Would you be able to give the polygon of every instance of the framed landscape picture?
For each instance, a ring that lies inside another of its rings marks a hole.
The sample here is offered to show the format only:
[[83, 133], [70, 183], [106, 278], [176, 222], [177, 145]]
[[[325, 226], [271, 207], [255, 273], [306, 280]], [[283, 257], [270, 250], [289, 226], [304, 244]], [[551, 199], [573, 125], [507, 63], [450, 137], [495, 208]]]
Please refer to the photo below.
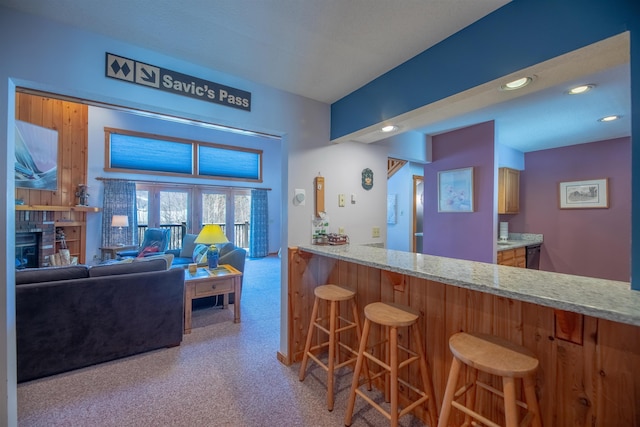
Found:
[[587, 180], [580, 181], [562, 182], [559, 185], [560, 209], [574, 209], [597, 208], [608, 208], [608, 179]]
[[15, 187], [55, 191], [57, 186], [58, 131], [46, 128], [16, 119], [15, 124]]
[[438, 172], [438, 212], [473, 212], [474, 207], [473, 198], [473, 167]]

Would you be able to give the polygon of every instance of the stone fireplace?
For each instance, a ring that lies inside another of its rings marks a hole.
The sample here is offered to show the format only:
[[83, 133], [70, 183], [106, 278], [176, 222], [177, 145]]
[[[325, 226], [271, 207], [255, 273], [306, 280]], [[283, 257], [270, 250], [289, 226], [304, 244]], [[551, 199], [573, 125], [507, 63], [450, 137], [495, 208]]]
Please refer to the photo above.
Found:
[[16, 267], [42, 267], [50, 265], [47, 258], [55, 253], [55, 228], [53, 212], [47, 211], [16, 211], [16, 234], [15, 238], [16, 244]]

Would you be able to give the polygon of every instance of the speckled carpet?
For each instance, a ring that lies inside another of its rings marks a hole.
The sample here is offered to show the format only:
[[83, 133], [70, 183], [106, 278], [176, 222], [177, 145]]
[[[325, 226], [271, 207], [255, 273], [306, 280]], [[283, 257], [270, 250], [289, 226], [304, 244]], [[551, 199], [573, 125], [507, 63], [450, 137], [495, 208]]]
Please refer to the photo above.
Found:
[[[18, 417], [20, 426], [155, 426], [342, 426], [351, 379], [349, 368], [343, 368], [336, 377], [337, 390], [335, 408], [331, 413], [326, 408], [326, 373], [311, 362], [305, 382], [298, 381], [299, 362], [288, 368], [276, 359], [280, 338], [280, 259], [274, 256], [262, 259], [248, 259], [246, 263], [242, 299], [242, 323], [233, 324], [233, 309], [210, 308], [194, 310], [192, 334], [185, 335], [181, 346], [146, 353], [18, 385]], [[352, 426], [385, 426], [389, 422], [361, 399], [357, 399]], [[419, 426], [423, 424], [409, 415], [401, 419], [402, 426]]]

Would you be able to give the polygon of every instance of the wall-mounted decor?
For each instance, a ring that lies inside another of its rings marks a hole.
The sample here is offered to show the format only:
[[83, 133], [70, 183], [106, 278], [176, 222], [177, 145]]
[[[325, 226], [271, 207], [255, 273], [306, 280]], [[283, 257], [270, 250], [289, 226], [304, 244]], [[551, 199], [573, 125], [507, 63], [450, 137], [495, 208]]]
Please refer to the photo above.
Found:
[[561, 182], [559, 186], [560, 209], [567, 209], [602, 208], [608, 208], [608, 179], [603, 179], [566, 182]]
[[362, 170], [362, 187], [366, 190], [370, 190], [373, 186], [373, 173], [371, 169], [367, 168]]
[[474, 207], [473, 198], [473, 167], [438, 172], [438, 212], [473, 212]]
[[58, 131], [35, 125], [24, 121], [16, 120], [15, 125], [15, 187], [54, 191], [57, 190]]
[[397, 224], [397, 194], [387, 194], [387, 224]]
[[315, 187], [315, 214], [316, 218], [322, 218], [326, 212], [325, 207], [325, 178], [319, 175], [315, 179], [314, 185]]
[[153, 65], [128, 58], [106, 52], [106, 77], [141, 85], [155, 89], [247, 111], [251, 111], [251, 93], [240, 89], [231, 87]]

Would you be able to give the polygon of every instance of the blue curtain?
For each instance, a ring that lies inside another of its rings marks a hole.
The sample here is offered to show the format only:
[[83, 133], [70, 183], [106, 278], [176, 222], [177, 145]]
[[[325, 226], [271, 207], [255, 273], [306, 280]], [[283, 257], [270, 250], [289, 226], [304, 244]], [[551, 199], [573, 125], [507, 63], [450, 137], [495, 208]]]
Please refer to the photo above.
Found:
[[249, 235], [249, 257], [253, 258], [260, 257], [266, 257], [268, 254], [268, 205], [267, 190], [253, 189], [251, 192], [251, 211]]
[[[136, 189], [135, 182], [120, 180], [104, 180], [104, 189], [102, 219], [102, 247], [113, 246], [119, 244], [134, 245], [138, 245], [137, 220]], [[129, 226], [121, 229], [112, 227], [111, 223], [113, 215], [127, 215]]]

